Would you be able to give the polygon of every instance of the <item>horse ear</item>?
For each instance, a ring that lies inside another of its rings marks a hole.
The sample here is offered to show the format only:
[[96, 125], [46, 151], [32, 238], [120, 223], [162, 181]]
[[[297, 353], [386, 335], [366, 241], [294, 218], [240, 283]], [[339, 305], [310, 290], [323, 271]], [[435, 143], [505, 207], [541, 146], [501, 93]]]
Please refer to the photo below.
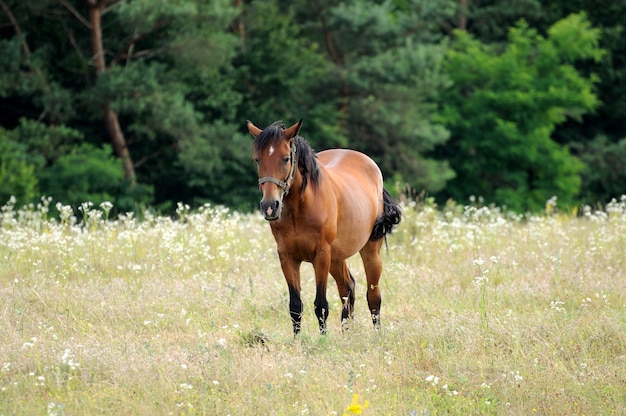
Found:
[[296, 123], [284, 131], [285, 139], [290, 140], [297, 135], [301, 127], [303, 119], [301, 119]]
[[255, 126], [252, 122], [248, 120], [247, 123], [248, 130], [250, 134], [256, 138], [262, 131], [262, 130]]

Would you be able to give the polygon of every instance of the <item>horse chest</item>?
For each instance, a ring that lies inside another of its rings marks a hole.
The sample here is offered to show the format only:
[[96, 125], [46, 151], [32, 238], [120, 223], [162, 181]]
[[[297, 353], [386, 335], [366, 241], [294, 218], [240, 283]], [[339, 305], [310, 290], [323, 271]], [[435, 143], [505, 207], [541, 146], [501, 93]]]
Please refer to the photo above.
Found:
[[279, 223], [271, 223], [272, 232], [276, 242], [278, 251], [289, 255], [302, 261], [312, 261], [315, 257], [318, 251], [325, 248], [323, 246], [327, 244], [322, 237], [322, 226], [314, 224], [304, 225], [300, 223], [296, 226], [287, 221]]

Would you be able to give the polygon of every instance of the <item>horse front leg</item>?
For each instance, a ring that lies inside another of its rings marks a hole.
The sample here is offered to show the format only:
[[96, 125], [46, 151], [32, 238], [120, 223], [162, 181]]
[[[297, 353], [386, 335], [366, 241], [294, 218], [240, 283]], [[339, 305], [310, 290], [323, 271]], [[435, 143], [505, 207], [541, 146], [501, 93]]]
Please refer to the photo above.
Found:
[[303, 305], [301, 300], [300, 289], [292, 285], [288, 285], [289, 291], [290, 300], [289, 307], [293, 328], [294, 337], [300, 332], [301, 328], [301, 321], [303, 309]]
[[326, 322], [329, 311], [329, 307], [326, 295], [326, 290], [331, 258], [330, 253], [330, 249], [322, 250], [318, 252], [313, 262], [316, 280], [316, 295], [314, 304], [315, 310], [319, 325], [320, 334], [325, 335], [327, 330]]
[[301, 297], [300, 262], [296, 261], [288, 255], [279, 253], [281, 267], [287, 283], [289, 291], [289, 309], [293, 327], [294, 337], [301, 331], [301, 323], [303, 308]]

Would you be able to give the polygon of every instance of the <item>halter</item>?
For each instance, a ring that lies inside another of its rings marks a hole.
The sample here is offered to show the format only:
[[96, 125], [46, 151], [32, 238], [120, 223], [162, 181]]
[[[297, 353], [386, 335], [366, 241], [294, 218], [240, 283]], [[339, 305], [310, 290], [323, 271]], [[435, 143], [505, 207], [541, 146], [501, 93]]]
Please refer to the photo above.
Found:
[[290, 143], [290, 148], [291, 168], [289, 173], [285, 181], [282, 181], [273, 177], [264, 177], [258, 179], [260, 189], [264, 183], [269, 182], [273, 183], [279, 186], [283, 191], [283, 197], [288, 195], [295, 176], [295, 172], [297, 167], [296, 150], [295, 145], [295, 141], [292, 139]]

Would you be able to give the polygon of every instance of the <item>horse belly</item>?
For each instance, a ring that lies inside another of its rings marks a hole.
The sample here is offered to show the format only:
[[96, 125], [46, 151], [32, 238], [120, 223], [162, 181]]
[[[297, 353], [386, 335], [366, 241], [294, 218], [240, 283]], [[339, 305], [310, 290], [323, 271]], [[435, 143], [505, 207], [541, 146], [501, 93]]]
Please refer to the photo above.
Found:
[[[376, 213], [374, 201], [370, 201], [366, 204], [359, 202], [362, 198], [358, 198], [359, 201], [350, 201], [350, 207], [346, 207], [348, 201], [344, 201], [344, 208], [338, 212], [337, 227], [337, 234], [334, 242], [332, 248], [333, 257], [347, 258], [355, 254], [363, 248], [368, 241], [370, 237], [376, 217]], [[347, 199], [352, 199], [348, 196]], [[357, 191], [353, 191], [353, 194]]]
[[382, 175], [377, 165], [367, 156], [359, 152], [344, 149], [319, 152], [318, 158], [323, 165], [336, 190], [337, 199], [337, 232], [335, 240], [332, 245], [332, 255], [336, 258], [347, 258], [361, 250], [368, 241], [372, 231], [375, 220], [382, 212]]

